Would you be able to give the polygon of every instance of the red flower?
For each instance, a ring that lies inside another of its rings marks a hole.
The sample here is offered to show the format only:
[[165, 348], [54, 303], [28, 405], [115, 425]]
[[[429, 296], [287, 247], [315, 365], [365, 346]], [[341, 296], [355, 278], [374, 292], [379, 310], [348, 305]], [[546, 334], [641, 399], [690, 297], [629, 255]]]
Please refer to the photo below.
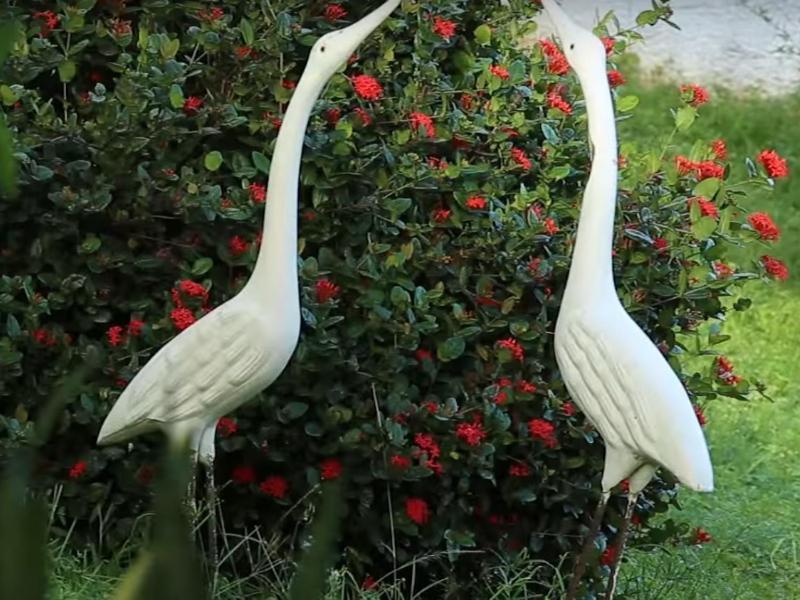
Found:
[[757, 212], [749, 215], [748, 220], [752, 227], [758, 232], [761, 239], [768, 241], [777, 241], [780, 236], [780, 230], [767, 213]]
[[325, 118], [328, 123], [333, 126], [337, 125], [341, 118], [341, 110], [337, 108], [332, 108], [327, 110], [325, 114]]
[[707, 423], [707, 419], [703, 410], [699, 405], [694, 405], [693, 408], [699, 424], [703, 428]]
[[362, 583], [361, 588], [364, 590], [372, 590], [377, 588], [378, 584], [376, 580], [369, 574]]
[[709, 543], [713, 541], [711, 534], [701, 527], [697, 527], [693, 532], [692, 544], [697, 545], [705, 544]]
[[525, 380], [521, 380], [517, 383], [516, 387], [519, 392], [527, 394], [534, 394], [537, 390], [537, 386], [534, 384]]
[[455, 22], [445, 19], [439, 16], [434, 17], [433, 32], [448, 41], [456, 34], [457, 26]]
[[430, 138], [435, 137], [436, 133], [435, 127], [432, 118], [424, 113], [420, 112], [412, 112], [410, 116], [410, 121], [411, 127], [414, 132], [418, 132], [421, 128], [425, 130], [425, 135]]
[[377, 101], [382, 97], [384, 91], [382, 86], [378, 80], [371, 76], [362, 74], [352, 78], [352, 84], [357, 95], [362, 98], [368, 101]]
[[782, 158], [775, 150], [765, 150], [758, 154], [758, 159], [762, 164], [770, 177], [775, 178], [780, 178], [788, 176], [789, 170], [786, 159]]
[[511, 157], [513, 161], [522, 167], [526, 171], [532, 169], [532, 162], [527, 156], [524, 150], [516, 147], [511, 149]]
[[407, 457], [399, 455], [392, 455], [389, 462], [392, 467], [401, 470], [405, 470], [411, 467], [411, 460]]
[[509, 471], [509, 475], [512, 477], [526, 477], [530, 475], [531, 471], [527, 464], [515, 463], [510, 466]]
[[234, 468], [231, 474], [231, 480], [235, 483], [241, 485], [245, 485], [253, 483], [256, 481], [256, 473], [253, 467], [246, 465], [241, 465]]
[[443, 223], [447, 221], [451, 215], [451, 210], [443, 208], [439, 208], [434, 211], [432, 215], [432, 220], [437, 223]]
[[789, 270], [785, 263], [777, 258], [766, 255], [761, 257], [761, 262], [766, 272], [778, 280], [783, 281], [787, 280], [789, 276]]
[[124, 343], [124, 328], [120, 326], [112, 326], [107, 330], [106, 334], [108, 341], [111, 346], [116, 347]]
[[425, 361], [432, 361], [433, 359], [432, 353], [428, 349], [419, 348], [415, 353], [415, 357], [417, 361], [421, 363]]
[[128, 325], [128, 334], [134, 337], [139, 337], [145, 324], [143, 321], [136, 319], [131, 319]]
[[728, 157], [728, 152], [727, 148], [726, 143], [723, 139], [717, 139], [711, 143], [711, 149], [714, 154], [718, 160], [726, 160]]
[[238, 235], [236, 235], [229, 239], [228, 246], [230, 252], [234, 257], [238, 257], [245, 253], [249, 248], [249, 243], [245, 239]]
[[50, 332], [43, 328], [39, 328], [34, 330], [31, 335], [36, 342], [41, 345], [51, 347], [57, 343], [55, 339]]
[[553, 218], [547, 218], [544, 222], [544, 229], [549, 235], [553, 235], [559, 232], [559, 228]]
[[676, 156], [676, 165], [679, 175], [687, 175], [696, 170], [698, 164], [684, 156]]
[[260, 491], [266, 495], [278, 499], [283, 499], [287, 495], [289, 486], [287, 480], [281, 476], [271, 476], [264, 479], [259, 486]]
[[608, 80], [611, 87], [617, 87], [625, 84], [626, 80], [624, 76], [620, 71], [616, 70], [612, 70], [608, 72]]
[[556, 44], [549, 40], [541, 40], [540, 44], [545, 55], [548, 59], [548, 69], [550, 73], [557, 75], [564, 75], [568, 73], [569, 69], [569, 64], [566, 58], [556, 45]]
[[248, 188], [251, 201], [256, 204], [260, 204], [265, 202], [267, 194], [267, 189], [265, 185], [259, 184], [254, 182], [250, 184]]
[[329, 458], [322, 461], [319, 466], [320, 470], [320, 475], [322, 480], [334, 480], [341, 476], [343, 468], [341, 462], [335, 458]]
[[241, 60], [252, 57], [254, 53], [253, 48], [248, 46], [238, 46], [234, 48], [234, 53], [237, 58]]
[[44, 37], [48, 36], [55, 28], [57, 28], [60, 22], [60, 17], [52, 11], [48, 11], [34, 12], [32, 18], [41, 21], [40, 35]]
[[466, 200], [465, 204], [468, 209], [473, 210], [484, 210], [487, 206], [487, 200], [480, 196], [472, 196]]
[[469, 112], [474, 108], [474, 96], [465, 93], [460, 96], [459, 100], [459, 104], [462, 110]]
[[113, 34], [118, 37], [129, 35], [132, 33], [131, 21], [117, 18], [111, 19], [111, 29]]
[[500, 390], [493, 398], [494, 403], [501, 406], [506, 404], [508, 400], [509, 396], [506, 391]]
[[366, 127], [372, 124], [373, 120], [372, 116], [364, 109], [362, 107], [358, 107], [354, 109], [355, 113], [361, 121], [362, 125]]
[[714, 271], [718, 277], [722, 279], [727, 278], [734, 274], [734, 269], [728, 265], [720, 261], [715, 261], [712, 265]]
[[72, 465], [69, 470], [68, 475], [71, 480], [76, 480], [81, 478], [86, 474], [88, 469], [88, 465], [86, 461], [80, 460]]
[[714, 203], [703, 197], [693, 197], [688, 199], [687, 203], [688, 207], [691, 207], [693, 203], [697, 203], [699, 207], [701, 215], [711, 217], [716, 219], [718, 216], [718, 210]]
[[216, 430], [219, 435], [226, 438], [231, 436], [235, 434], [238, 430], [238, 425], [235, 420], [228, 417], [224, 417], [219, 419], [216, 426]]
[[183, 331], [193, 324], [197, 320], [192, 312], [192, 311], [186, 308], [176, 308], [170, 312], [170, 317], [174, 325], [179, 331]]
[[602, 37], [601, 40], [605, 49], [607, 56], [612, 54], [614, 50], [616, 42], [612, 37]]
[[715, 161], [704, 161], [696, 164], [698, 179], [703, 180], [710, 178], [724, 178], [725, 170], [724, 166], [716, 164]]
[[494, 75], [499, 78], [503, 80], [508, 80], [510, 76], [509, 71], [504, 66], [498, 65], [493, 65], [489, 67], [489, 71]]
[[574, 404], [570, 401], [566, 401], [561, 407], [561, 411], [565, 416], [570, 417], [576, 415], [576, 408]]
[[142, 465], [138, 470], [136, 474], [136, 478], [139, 483], [143, 485], [149, 485], [152, 481], [155, 475], [155, 468], [151, 465]]
[[327, 21], [332, 23], [336, 21], [341, 20], [347, 17], [348, 11], [340, 4], [331, 3], [326, 6], [324, 12], [324, 17]]
[[323, 304], [338, 297], [341, 291], [340, 287], [327, 279], [321, 279], [315, 285], [315, 292], [318, 303]]
[[200, 109], [203, 106], [204, 102], [201, 98], [194, 96], [190, 96], [185, 99], [183, 106], [183, 112], [188, 116], [193, 116], [197, 114]]
[[479, 445], [487, 436], [487, 434], [480, 423], [460, 423], [456, 429], [456, 436], [469, 446], [473, 447]]
[[214, 21], [221, 20], [224, 16], [224, 12], [222, 8], [218, 7], [214, 7], [209, 10], [202, 10], [198, 12], [198, 16], [202, 19], [209, 21]]
[[710, 100], [710, 96], [707, 90], [696, 84], [685, 84], [680, 87], [680, 91], [686, 101], [693, 106], [698, 107], [706, 103]]
[[430, 519], [430, 511], [427, 503], [425, 500], [418, 498], [408, 498], [405, 502], [405, 512], [410, 520], [419, 525], [425, 525]]
[[524, 358], [524, 350], [522, 346], [516, 339], [512, 338], [508, 338], [498, 342], [497, 345], [501, 349], [509, 350], [513, 359], [522, 362]]
[[717, 377], [727, 385], [736, 385], [742, 381], [741, 377], [734, 374], [734, 367], [730, 360], [723, 356], [719, 356], [716, 361]]
[[532, 438], [542, 441], [545, 446], [549, 448], [554, 448], [557, 444], [557, 440], [555, 434], [555, 426], [549, 421], [542, 419], [533, 419], [528, 422], [528, 429]]
[[283, 88], [288, 90], [292, 90], [296, 89], [297, 85], [297, 82], [287, 79], [283, 79], [281, 83], [281, 84]]
[[414, 436], [414, 444], [427, 454], [429, 459], [438, 459], [441, 454], [441, 450], [438, 444], [435, 440], [432, 435], [428, 434], [419, 433]]
[[661, 237], [657, 237], [653, 239], [653, 246], [656, 251], [661, 254], [665, 253], [669, 249], [669, 244], [666, 239]]
[[208, 292], [203, 285], [191, 280], [181, 280], [179, 283], [179, 291], [189, 296], [202, 298], [206, 300], [208, 296]]
[[607, 546], [601, 556], [600, 561], [601, 565], [606, 566], [610, 566], [616, 562], [617, 554], [617, 546]]
[[557, 91], [552, 91], [548, 93], [547, 97], [548, 107], [558, 109], [567, 115], [571, 115], [573, 109], [569, 102], [564, 99]]

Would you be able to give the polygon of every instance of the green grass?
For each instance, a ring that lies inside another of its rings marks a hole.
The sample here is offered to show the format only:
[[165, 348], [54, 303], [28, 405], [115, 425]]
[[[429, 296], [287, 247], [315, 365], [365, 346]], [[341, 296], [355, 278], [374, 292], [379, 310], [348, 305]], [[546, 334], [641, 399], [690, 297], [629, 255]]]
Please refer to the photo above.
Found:
[[[772, 253], [787, 261], [796, 281], [769, 287], [752, 284], [754, 309], [734, 315], [726, 329], [734, 337], [723, 350], [734, 362], [739, 373], [765, 381], [775, 402], [757, 399], [747, 404], [725, 399], [708, 406], [708, 430], [715, 467], [717, 489], [712, 495], [683, 494], [684, 510], [671, 513], [669, 517], [706, 528], [713, 536], [713, 543], [698, 547], [683, 547], [631, 552], [623, 571], [623, 589], [626, 598], [678, 600], [754, 599], [763, 600], [797, 597], [800, 583], [800, 413], [797, 350], [800, 346], [800, 328], [796, 324], [800, 303], [800, 179], [800, 95], [778, 99], [743, 97], [724, 91], [715, 91], [711, 104], [702, 108], [700, 120], [685, 136], [674, 138], [675, 151], [686, 152], [697, 137], [710, 140], [720, 137], [727, 139], [734, 166], [733, 180], [745, 177], [744, 157], [754, 157], [763, 148], [776, 148], [798, 171], [796, 176], [778, 182], [774, 194], [758, 193], [746, 208], [769, 211], [783, 229], [783, 240]], [[621, 141], [637, 141], [648, 146], [669, 133], [672, 123], [669, 108], [677, 102], [676, 84], [633, 85], [626, 93], [636, 93], [642, 99], [634, 118], [621, 125]], [[57, 562], [54, 577], [57, 587], [54, 600], [90, 600], [107, 597], [119, 572], [112, 566], [96, 566], [87, 561], [67, 557]], [[525, 577], [521, 569], [516, 582], [504, 580], [505, 574], [498, 576], [495, 598], [516, 598], [513, 590]], [[347, 576], [335, 574], [332, 580], [342, 586]], [[224, 593], [223, 597], [244, 597]]]
[[[707, 410], [709, 435], [716, 476], [716, 491], [711, 495], [682, 494], [683, 511], [675, 511], [669, 517], [706, 528], [714, 537], [711, 545], [632, 553], [623, 573], [629, 598], [697, 599], [779, 599], [796, 597], [800, 588], [800, 407], [800, 379], [797, 359], [800, 337], [797, 316], [800, 312], [800, 243], [800, 173], [778, 182], [774, 193], [760, 193], [748, 202], [747, 209], [768, 211], [783, 230], [782, 242], [768, 252], [787, 260], [795, 281], [768, 287], [752, 284], [753, 310], [733, 315], [725, 330], [734, 337], [723, 348], [741, 374], [764, 381], [774, 402], [756, 399], [748, 404], [725, 399], [712, 404]], [[700, 120], [686, 135], [675, 139], [676, 151], [687, 151], [694, 139], [726, 138], [734, 165], [733, 180], [745, 177], [744, 157], [755, 157], [762, 148], [774, 148], [790, 160], [790, 167], [800, 168], [800, 94], [778, 99], [739, 96], [723, 90], [714, 92], [712, 103], [702, 108]], [[657, 83], [628, 89], [642, 98], [634, 118], [621, 126], [620, 139], [650, 140], [663, 137], [671, 128], [670, 107], [675, 105], [677, 93], [675, 84]]]

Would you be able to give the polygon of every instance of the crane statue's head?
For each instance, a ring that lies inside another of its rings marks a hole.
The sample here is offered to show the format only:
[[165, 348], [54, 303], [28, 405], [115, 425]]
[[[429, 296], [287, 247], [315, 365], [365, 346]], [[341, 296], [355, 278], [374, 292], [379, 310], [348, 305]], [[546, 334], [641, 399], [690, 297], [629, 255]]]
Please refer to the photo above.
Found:
[[577, 25], [561, 8], [554, 0], [541, 0], [544, 8], [554, 25], [562, 44], [563, 50], [568, 61], [580, 78], [588, 73], [595, 73], [599, 69], [605, 72], [606, 54], [602, 43], [597, 36]]
[[357, 22], [345, 28], [326, 34], [315, 43], [310, 54], [308, 64], [314, 72], [318, 72], [325, 81], [350, 58], [364, 40], [384, 22], [399, 5], [401, 0], [387, 0], [378, 8]]

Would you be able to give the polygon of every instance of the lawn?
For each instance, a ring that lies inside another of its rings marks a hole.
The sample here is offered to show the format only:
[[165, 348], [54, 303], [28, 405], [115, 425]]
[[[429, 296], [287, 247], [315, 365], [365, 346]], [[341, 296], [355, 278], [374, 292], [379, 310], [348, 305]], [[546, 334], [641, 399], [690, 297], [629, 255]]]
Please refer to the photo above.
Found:
[[[741, 373], [767, 382], [773, 401], [757, 399], [749, 403], [719, 402], [708, 407], [708, 431], [716, 472], [717, 490], [710, 495], [683, 494], [684, 510], [671, 513], [670, 517], [704, 527], [713, 535], [713, 542], [702, 546], [631, 552], [623, 573], [623, 590], [625, 598], [654, 599], [769, 599], [794, 597], [800, 587], [800, 524], [797, 517], [800, 504], [800, 403], [795, 401], [800, 392], [795, 355], [800, 345], [800, 329], [794, 323], [800, 311], [800, 286], [791, 282], [761, 289], [753, 284], [754, 309], [733, 316], [726, 328], [733, 338], [724, 350]], [[725, 137], [735, 163], [734, 178], [744, 176], [744, 158], [773, 147], [789, 159], [791, 165], [800, 170], [800, 95], [781, 99], [743, 98], [729, 92], [714, 90], [712, 103], [701, 110], [701, 118], [685, 139], [675, 138], [676, 150], [687, 150], [690, 139]], [[646, 86], [634, 85], [625, 92], [638, 94], [642, 101], [633, 118], [621, 125], [621, 141], [640, 140], [646, 145], [671, 131], [670, 109], [678, 97], [675, 84], [651, 83]], [[800, 275], [800, 178], [778, 182], [776, 194], [756, 197], [751, 208], [769, 211], [783, 228], [783, 239], [774, 253], [788, 262], [793, 273]], [[110, 567], [93, 567], [91, 563], [72, 558], [57, 561], [55, 576], [59, 590], [53, 597], [58, 600], [88, 600], [107, 597], [117, 571]]]

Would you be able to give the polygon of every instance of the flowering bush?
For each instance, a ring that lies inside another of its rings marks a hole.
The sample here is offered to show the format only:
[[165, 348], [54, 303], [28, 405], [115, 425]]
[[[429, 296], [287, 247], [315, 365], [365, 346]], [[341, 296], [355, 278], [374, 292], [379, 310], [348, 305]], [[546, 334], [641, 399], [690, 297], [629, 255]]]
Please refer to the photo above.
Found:
[[[309, 125], [301, 179], [300, 256], [303, 333], [293, 361], [275, 385], [218, 425], [218, 480], [229, 480], [223, 503], [228, 530], [256, 525], [288, 534], [304, 524], [304, 506], [318, 482], [346, 476], [348, 515], [343, 525], [344, 558], [357, 573], [376, 577], [413, 558], [447, 551], [445, 559], [418, 564], [417, 578], [451, 573], [452, 580], [468, 584], [477, 567], [523, 550], [552, 563], [576, 548], [598, 493], [603, 451], [598, 435], [568, 399], [553, 358], [552, 335], [589, 162], [585, 111], [578, 84], [558, 46], [546, 40], [523, 52], [515, 42], [533, 32], [537, 3], [519, 0], [504, 8], [499, 0], [410, 1], [334, 76]], [[3, 446], [23, 441], [57, 378], [102, 351], [104, 363], [68, 406], [39, 470], [43, 486], [63, 486], [55, 521], [79, 540], [114, 547], [127, 539], [148, 498], [156, 437], [137, 440], [132, 449], [94, 447], [99, 425], [123, 387], [159, 347], [243, 287], [261, 245], [260, 225], [271, 155], [282, 116], [315, 38], [364, 14], [364, 2], [312, 3], [305, 9], [288, 0], [228, 4], [78, 0], [38, 2], [14, 9], [22, 25], [0, 89], [21, 162], [21, 198], [2, 202], [0, 384]], [[753, 387], [718, 351], [725, 312], [748, 308], [748, 301], [725, 302], [749, 278], [789, 276], [782, 262], [753, 250], [778, 238], [779, 230], [766, 214], [748, 215], [742, 187], [731, 185], [724, 141], [699, 139], [690, 156], [672, 156], [669, 149], [623, 146], [614, 266], [620, 298], [669, 359], [698, 405], [722, 396], [744, 399]], [[674, 480], [662, 472], [637, 506], [638, 540], [655, 541], [675, 532], [648, 526], [649, 516], [667, 509], [675, 494]], [[698, 85], [676, 90], [676, 130], [686, 131], [712, 100]], [[751, 183], [767, 185], [789, 171], [776, 151], [765, 151], [750, 167]], [[635, 36], [601, 28], [611, 61]], [[708, 355], [706, 370], [694, 373], [683, 360], [687, 349]], [[630, 114], [638, 101], [619, 87], [616, 108]], [[732, 251], [745, 247], [753, 260], [733, 263]], [[613, 537], [620, 510], [615, 504], [606, 533]], [[598, 552], [590, 576], [599, 577], [606, 561]], [[623, 86], [625, 76], [612, 69], [613, 85]], [[458, 556], [465, 547], [492, 552]]]

